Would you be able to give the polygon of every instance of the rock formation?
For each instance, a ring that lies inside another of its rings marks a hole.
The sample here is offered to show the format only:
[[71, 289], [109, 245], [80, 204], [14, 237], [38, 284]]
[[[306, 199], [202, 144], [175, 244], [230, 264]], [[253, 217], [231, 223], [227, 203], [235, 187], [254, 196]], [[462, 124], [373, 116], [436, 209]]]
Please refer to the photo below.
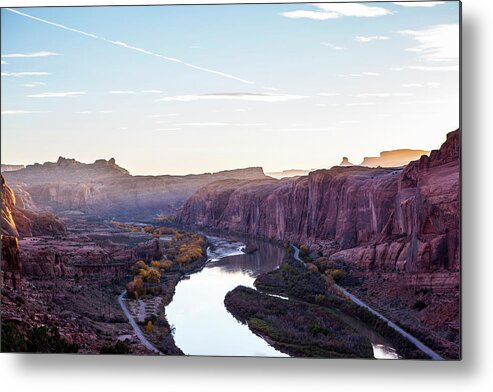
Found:
[[25, 167], [24, 165], [6, 164], [1, 164], [1, 172], [14, 171], [19, 170]]
[[418, 159], [422, 156], [431, 153], [428, 151], [423, 150], [401, 149], [396, 150], [386, 151], [381, 152], [379, 157], [365, 157], [363, 161], [359, 166], [376, 167], [400, 167], [406, 165], [410, 162]]
[[354, 164], [350, 162], [349, 161], [347, 157], [343, 157], [341, 163], [340, 162], [339, 166], [354, 166]]
[[199, 188], [213, 181], [230, 178], [247, 179], [261, 179], [266, 178], [261, 168], [252, 168], [184, 176], [132, 176], [124, 169], [118, 166], [113, 158], [109, 160], [98, 160], [91, 164], [81, 163], [75, 160], [60, 157], [56, 163], [50, 162], [28, 166], [21, 170], [5, 173], [6, 178], [13, 187], [29, 194], [34, 204], [40, 207], [48, 208], [56, 212], [70, 210], [80, 211], [99, 216], [135, 219], [150, 219], [160, 214], [172, 215], [183, 202]]
[[178, 217], [179, 222], [228, 229], [279, 240], [289, 240], [299, 243], [305, 243], [329, 256], [362, 268], [392, 271], [423, 271], [456, 270], [459, 266], [459, 221], [460, 211], [459, 188], [459, 131], [449, 133], [441, 148], [400, 169], [357, 167], [335, 167], [329, 170], [318, 170], [306, 176], [288, 180], [227, 180], [212, 183], [200, 189], [186, 201]]

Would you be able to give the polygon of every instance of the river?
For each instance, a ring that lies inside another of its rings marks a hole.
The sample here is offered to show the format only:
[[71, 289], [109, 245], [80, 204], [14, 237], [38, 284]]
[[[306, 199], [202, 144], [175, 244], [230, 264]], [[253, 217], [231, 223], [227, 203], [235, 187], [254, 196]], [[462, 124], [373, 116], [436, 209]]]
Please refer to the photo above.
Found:
[[[176, 345], [187, 355], [289, 357], [275, 349], [264, 340], [251, 332], [247, 326], [240, 323], [225, 309], [224, 300], [226, 293], [240, 285], [254, 288], [253, 282], [259, 274], [276, 269], [285, 257], [285, 249], [265, 241], [248, 239], [248, 244], [256, 245], [258, 249], [253, 255], [246, 255], [241, 250], [244, 245], [243, 240], [222, 238], [209, 236], [209, 241], [213, 244], [208, 250], [209, 261], [203, 270], [178, 283], [172, 302], [165, 308], [168, 322], [175, 328], [174, 337]], [[361, 334], [368, 337], [372, 344], [375, 358], [396, 359], [398, 355], [385, 339], [359, 321], [345, 315], [345, 320]]]

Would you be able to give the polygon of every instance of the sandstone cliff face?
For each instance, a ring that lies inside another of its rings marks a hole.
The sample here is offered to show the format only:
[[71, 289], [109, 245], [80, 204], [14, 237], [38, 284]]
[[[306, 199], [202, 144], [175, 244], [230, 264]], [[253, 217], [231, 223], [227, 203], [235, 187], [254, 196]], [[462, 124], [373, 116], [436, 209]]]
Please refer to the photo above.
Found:
[[74, 210], [101, 216], [135, 219], [154, 217], [159, 214], [172, 215], [179, 206], [199, 188], [214, 181], [231, 178], [244, 179], [261, 179], [266, 178], [261, 168], [252, 168], [185, 176], [133, 176], [115, 163], [114, 158], [108, 161], [99, 160], [92, 164], [84, 164], [71, 159], [61, 158], [55, 163], [36, 164], [15, 172], [6, 173], [7, 178], [16, 188], [27, 192], [37, 206], [50, 208], [54, 211]]
[[21, 267], [19, 259], [19, 251], [17, 238], [19, 234], [11, 210], [15, 208], [15, 195], [11, 188], [7, 186], [2, 175], [1, 177], [1, 192], [2, 200], [1, 223], [1, 263], [2, 285], [5, 287], [16, 289], [20, 279]]
[[402, 169], [394, 169], [355, 167], [335, 167], [329, 170], [319, 170], [296, 179], [253, 181], [229, 181], [213, 183], [198, 190], [184, 205], [178, 217], [180, 222], [229, 229], [280, 240], [289, 240], [310, 245], [335, 259], [341, 259], [361, 268], [387, 270], [414, 271], [456, 270], [459, 265], [459, 218], [460, 212], [459, 189], [459, 130], [447, 135], [447, 140], [440, 149], [411, 163]]

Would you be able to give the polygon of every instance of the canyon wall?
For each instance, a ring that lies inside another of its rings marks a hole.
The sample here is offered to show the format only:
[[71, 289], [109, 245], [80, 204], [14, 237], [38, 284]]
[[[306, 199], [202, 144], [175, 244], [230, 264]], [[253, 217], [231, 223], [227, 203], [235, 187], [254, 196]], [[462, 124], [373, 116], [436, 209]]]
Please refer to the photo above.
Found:
[[279, 240], [288, 240], [309, 245], [313, 249], [318, 250], [334, 259], [339, 259], [361, 268], [394, 271], [424, 271], [457, 270], [459, 266], [460, 201], [459, 162], [460, 135], [458, 130], [448, 134], [446, 142], [440, 148], [400, 169], [358, 167], [335, 167], [329, 170], [319, 170], [295, 179], [239, 180], [226, 180], [214, 182], [200, 189], [186, 201], [178, 216], [178, 221], [185, 224], [216, 227]]
[[251, 168], [184, 176], [133, 176], [116, 164], [114, 159], [107, 160], [98, 160], [92, 164], [84, 164], [75, 160], [60, 157], [57, 162], [31, 165], [18, 171], [5, 173], [6, 178], [19, 195], [24, 191], [30, 195], [34, 204], [42, 208], [48, 208], [54, 212], [67, 211], [77, 211], [108, 218], [146, 219], [155, 217], [160, 214], [173, 215], [186, 199], [202, 186], [217, 180], [232, 178], [245, 179], [260, 179], [265, 178], [262, 168]]

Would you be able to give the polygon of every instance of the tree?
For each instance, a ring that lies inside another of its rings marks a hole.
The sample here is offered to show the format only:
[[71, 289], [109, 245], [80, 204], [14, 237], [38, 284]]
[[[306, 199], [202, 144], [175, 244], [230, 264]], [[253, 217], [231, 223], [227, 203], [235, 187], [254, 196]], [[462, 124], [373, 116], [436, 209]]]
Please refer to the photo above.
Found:
[[153, 325], [152, 321], [150, 320], [149, 319], [146, 326], [146, 330], [148, 333], [152, 333], [154, 328]]

